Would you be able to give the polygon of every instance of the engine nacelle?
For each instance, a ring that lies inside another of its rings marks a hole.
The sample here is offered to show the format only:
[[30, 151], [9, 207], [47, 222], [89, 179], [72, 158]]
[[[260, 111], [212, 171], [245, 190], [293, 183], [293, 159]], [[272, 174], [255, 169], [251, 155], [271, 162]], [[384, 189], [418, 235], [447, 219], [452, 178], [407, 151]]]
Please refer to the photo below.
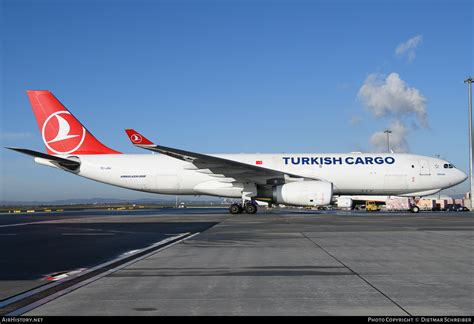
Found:
[[301, 206], [318, 206], [329, 205], [332, 200], [333, 188], [332, 183], [321, 181], [302, 181], [298, 182], [293, 182], [273, 187], [273, 201], [277, 203]]

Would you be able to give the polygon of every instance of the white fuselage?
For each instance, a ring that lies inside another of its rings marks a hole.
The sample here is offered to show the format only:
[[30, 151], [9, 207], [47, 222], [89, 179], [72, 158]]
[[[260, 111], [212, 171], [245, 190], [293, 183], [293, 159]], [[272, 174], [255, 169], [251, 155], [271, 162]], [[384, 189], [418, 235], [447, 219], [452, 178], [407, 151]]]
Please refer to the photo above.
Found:
[[[455, 185], [465, 180], [466, 176], [463, 172], [453, 167], [446, 167], [449, 163], [440, 159], [412, 154], [379, 154], [351, 153], [349, 154], [216, 154], [212, 156], [259, 166], [309, 178], [313, 178], [333, 183], [334, 195], [396, 195], [419, 196], [427, 195]], [[160, 154], [135, 155], [127, 154], [108, 154], [104, 155], [76, 155], [81, 163], [80, 170], [76, 173], [80, 176], [97, 181], [129, 189], [160, 194], [187, 195], [207, 195], [240, 198], [242, 194], [242, 184], [234, 179], [215, 174], [208, 170], [197, 169], [193, 164]]]

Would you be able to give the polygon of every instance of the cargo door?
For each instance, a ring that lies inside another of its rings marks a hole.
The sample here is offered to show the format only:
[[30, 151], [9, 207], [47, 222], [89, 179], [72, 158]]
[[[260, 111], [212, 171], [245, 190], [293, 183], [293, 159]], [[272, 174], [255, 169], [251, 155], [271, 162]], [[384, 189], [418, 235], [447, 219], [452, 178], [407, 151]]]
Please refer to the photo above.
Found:
[[431, 174], [430, 171], [429, 163], [425, 160], [418, 160], [419, 165], [420, 169], [420, 175], [429, 175]]

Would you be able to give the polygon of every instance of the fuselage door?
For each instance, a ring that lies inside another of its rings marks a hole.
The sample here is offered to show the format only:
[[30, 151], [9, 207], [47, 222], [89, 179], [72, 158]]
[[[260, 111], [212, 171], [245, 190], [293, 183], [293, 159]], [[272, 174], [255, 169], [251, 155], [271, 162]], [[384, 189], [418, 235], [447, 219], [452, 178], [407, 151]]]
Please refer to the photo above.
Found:
[[419, 165], [420, 169], [420, 175], [429, 175], [431, 174], [430, 171], [429, 163], [425, 160], [418, 160]]

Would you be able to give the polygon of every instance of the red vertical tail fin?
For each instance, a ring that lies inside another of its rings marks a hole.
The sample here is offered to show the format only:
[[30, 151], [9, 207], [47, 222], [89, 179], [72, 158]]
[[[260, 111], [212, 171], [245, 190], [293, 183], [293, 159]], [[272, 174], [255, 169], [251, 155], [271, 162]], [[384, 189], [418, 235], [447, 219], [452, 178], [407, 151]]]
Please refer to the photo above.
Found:
[[44, 90], [29, 90], [27, 93], [41, 133], [44, 143], [49, 154], [120, 154], [120, 152], [110, 149], [95, 138], [67, 109], [50, 91]]

